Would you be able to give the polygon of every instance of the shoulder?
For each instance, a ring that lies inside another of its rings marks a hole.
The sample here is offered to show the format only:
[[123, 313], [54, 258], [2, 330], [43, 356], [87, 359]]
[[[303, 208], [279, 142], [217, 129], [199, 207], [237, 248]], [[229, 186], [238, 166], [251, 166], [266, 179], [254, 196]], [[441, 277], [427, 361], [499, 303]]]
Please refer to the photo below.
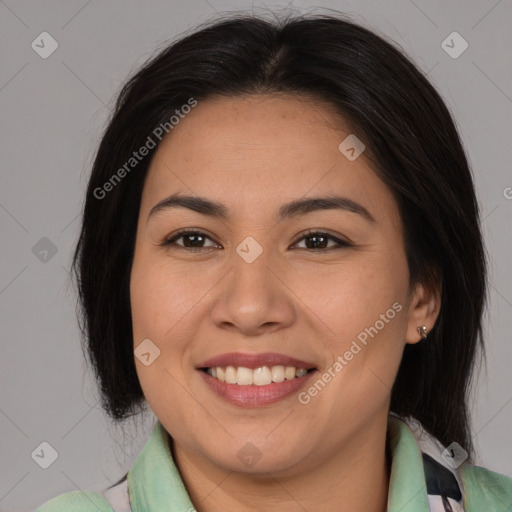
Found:
[[101, 494], [90, 491], [73, 491], [56, 497], [46, 502], [38, 508], [34, 512], [113, 512], [109, 503]]
[[512, 510], [512, 478], [479, 466], [468, 464], [463, 464], [459, 469], [463, 481], [468, 512], [477, 512], [483, 510], [490, 511]]

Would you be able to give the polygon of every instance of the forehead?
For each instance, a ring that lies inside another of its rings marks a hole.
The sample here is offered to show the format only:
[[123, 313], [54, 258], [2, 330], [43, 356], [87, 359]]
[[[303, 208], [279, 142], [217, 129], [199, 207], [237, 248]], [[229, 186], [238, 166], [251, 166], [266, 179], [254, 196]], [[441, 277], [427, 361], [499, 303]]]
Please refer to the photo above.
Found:
[[360, 201], [397, 211], [391, 193], [373, 170], [373, 165], [364, 152], [352, 162], [340, 151], [339, 146], [347, 137], [357, 135], [340, 116], [335, 114], [331, 105], [308, 96], [261, 95], [230, 98], [214, 98], [201, 102], [175, 126], [163, 140], [154, 156], [149, 169], [143, 195], [143, 207], [148, 210], [157, 201], [178, 191], [205, 196], [233, 205], [233, 209], [249, 204], [264, 208], [266, 204], [277, 206], [286, 200], [312, 195], [340, 193]]
[[[173, 151], [188, 153], [187, 157], [208, 160], [208, 154], [220, 155], [227, 151], [230, 161], [238, 156], [242, 159], [252, 152], [252, 157], [256, 157], [259, 152], [261, 158], [270, 160], [274, 157], [280, 155], [284, 158], [291, 158], [294, 154], [296, 159], [312, 157], [314, 149], [318, 153], [324, 151], [342, 136], [351, 134], [350, 128], [340, 116], [334, 115], [333, 107], [312, 97], [274, 94], [270, 95], [243, 96], [231, 98], [217, 97], [201, 101], [168, 135], [161, 144], [158, 152]], [[200, 146], [202, 153], [195, 154], [194, 150]]]

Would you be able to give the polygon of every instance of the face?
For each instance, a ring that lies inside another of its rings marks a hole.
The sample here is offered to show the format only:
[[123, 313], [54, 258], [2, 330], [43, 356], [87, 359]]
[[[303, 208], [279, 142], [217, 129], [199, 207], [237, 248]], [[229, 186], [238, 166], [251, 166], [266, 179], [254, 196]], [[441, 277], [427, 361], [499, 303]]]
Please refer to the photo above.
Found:
[[[390, 395], [405, 343], [420, 340], [416, 328], [429, 320], [434, 310], [425, 302], [422, 287], [411, 287], [399, 211], [391, 192], [371, 168], [364, 152], [354, 160], [338, 148], [351, 131], [326, 105], [304, 97], [266, 95], [202, 101], [164, 138], [151, 163], [142, 194], [130, 286], [134, 342], [136, 367], [148, 405], [175, 441], [173, 447], [226, 470], [253, 473], [308, 468], [370, 438], [387, 418]], [[330, 203], [311, 200], [338, 197]], [[196, 199], [179, 205], [180, 197]]]

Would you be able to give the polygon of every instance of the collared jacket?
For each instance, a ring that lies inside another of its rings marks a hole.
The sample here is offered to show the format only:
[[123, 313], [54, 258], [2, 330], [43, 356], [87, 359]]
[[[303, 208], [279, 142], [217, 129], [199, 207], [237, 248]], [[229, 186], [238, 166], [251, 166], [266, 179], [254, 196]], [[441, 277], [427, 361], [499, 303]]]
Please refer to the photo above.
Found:
[[[388, 423], [388, 440], [391, 456], [391, 468], [387, 512], [512, 512], [512, 478], [466, 462], [463, 448], [455, 443], [445, 447], [436, 439], [429, 435], [418, 421], [411, 418], [401, 418], [391, 412]], [[60, 495], [39, 507], [37, 512], [196, 512], [174, 460], [167, 441], [167, 432], [158, 420], [152, 434], [122, 482], [102, 492], [76, 491]]]

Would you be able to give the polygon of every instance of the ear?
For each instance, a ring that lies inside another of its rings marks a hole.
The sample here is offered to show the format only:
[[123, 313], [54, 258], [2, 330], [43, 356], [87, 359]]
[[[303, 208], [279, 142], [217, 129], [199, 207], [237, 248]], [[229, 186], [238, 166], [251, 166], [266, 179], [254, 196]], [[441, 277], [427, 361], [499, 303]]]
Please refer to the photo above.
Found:
[[427, 334], [432, 330], [437, 320], [440, 311], [441, 303], [441, 284], [432, 285], [422, 284], [417, 284], [413, 290], [408, 315], [408, 322], [406, 334], [406, 343], [413, 344], [417, 343], [423, 339], [418, 331], [419, 327], [425, 326], [427, 330]]

